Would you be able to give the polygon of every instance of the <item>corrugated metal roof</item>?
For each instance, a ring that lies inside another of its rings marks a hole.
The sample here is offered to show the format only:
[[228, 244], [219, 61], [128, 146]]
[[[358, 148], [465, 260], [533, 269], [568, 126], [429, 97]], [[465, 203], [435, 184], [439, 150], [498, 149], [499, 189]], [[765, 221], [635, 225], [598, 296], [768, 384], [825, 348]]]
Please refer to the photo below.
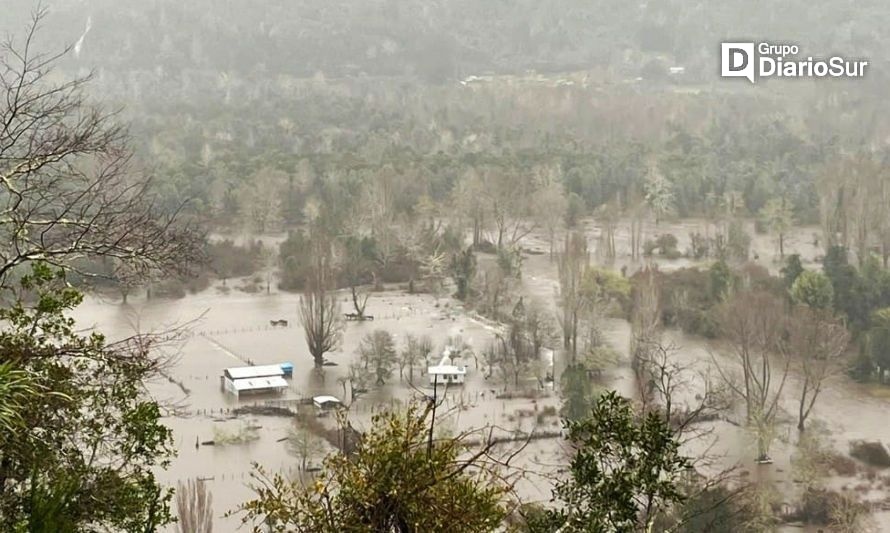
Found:
[[232, 380], [275, 376], [282, 376], [284, 372], [280, 365], [260, 365], [258, 366], [236, 367], [226, 369], [225, 372]]
[[288, 388], [288, 383], [284, 378], [275, 376], [276, 377], [266, 377], [243, 379], [236, 379], [232, 381], [234, 389], [239, 392], [245, 391], [271, 389], [284, 388]]

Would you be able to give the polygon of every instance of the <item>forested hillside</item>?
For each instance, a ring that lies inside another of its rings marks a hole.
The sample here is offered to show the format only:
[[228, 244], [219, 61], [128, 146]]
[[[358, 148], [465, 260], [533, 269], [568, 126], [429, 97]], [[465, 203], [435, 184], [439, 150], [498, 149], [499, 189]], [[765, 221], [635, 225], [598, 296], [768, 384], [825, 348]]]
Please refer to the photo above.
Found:
[[[74, 42], [92, 20], [79, 59], [83, 64], [106, 66], [117, 73], [161, 67], [169, 71], [197, 69], [240, 74], [266, 73], [306, 76], [321, 72], [328, 76], [364, 73], [371, 76], [418, 74], [437, 81], [485, 71], [518, 73], [531, 68], [552, 71], [582, 69], [599, 65], [630, 71], [647, 58], [661, 58], [672, 64], [682, 64], [702, 75], [713, 72], [715, 51], [722, 39], [733, 38], [793, 42], [822, 54], [852, 52], [877, 59], [888, 43], [888, 21], [879, 1], [854, 2], [804, 1], [776, 2], [734, 0], [720, 3], [671, 1], [645, 2], [562, 0], [539, 2], [532, 0], [443, 0], [429, 1], [371, 0], [359, 2], [344, 0], [270, 0], [259, 3], [246, 0], [196, 0], [188, 2], [165, 0], [59, 0], [47, 3], [55, 15], [49, 24], [56, 38]], [[9, 0], [4, 25], [22, 19], [35, 4], [28, 0]]]

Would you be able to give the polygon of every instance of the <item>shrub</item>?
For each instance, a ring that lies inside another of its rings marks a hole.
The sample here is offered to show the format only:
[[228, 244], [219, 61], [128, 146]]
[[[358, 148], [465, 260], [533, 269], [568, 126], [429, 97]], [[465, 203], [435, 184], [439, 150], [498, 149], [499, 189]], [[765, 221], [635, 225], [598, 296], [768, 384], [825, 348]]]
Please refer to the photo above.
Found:
[[792, 297], [797, 304], [804, 304], [814, 308], [827, 309], [831, 307], [834, 295], [832, 284], [829, 278], [823, 273], [816, 271], [803, 271], [796, 279], [792, 285], [791, 290]]
[[652, 256], [657, 251], [659, 255], [671, 259], [676, 259], [682, 256], [677, 248], [678, 244], [677, 238], [672, 234], [660, 234], [655, 240], [646, 240], [643, 245], [643, 254], [646, 256]]
[[854, 460], [839, 453], [829, 452], [826, 459], [829, 469], [838, 475], [848, 477], [856, 475], [858, 467]]
[[674, 249], [667, 252], [663, 253], [663, 256], [667, 259], [671, 260], [675, 260], [680, 258], [684, 255], [679, 251], [680, 250]]
[[890, 455], [884, 445], [878, 441], [864, 441], [858, 440], [850, 442], [850, 455], [855, 458], [870, 466], [881, 468], [885, 468], [890, 467]]
[[653, 255], [654, 251], [657, 247], [656, 243], [650, 239], [647, 239], [643, 244], [643, 255], [648, 257]]
[[752, 262], [746, 262], [737, 268], [737, 274], [740, 279], [742, 286], [752, 290], [769, 292], [775, 294], [784, 295], [784, 290], [781, 279], [771, 275], [768, 269], [762, 265]]
[[831, 511], [837, 504], [842, 495], [836, 492], [824, 489], [808, 488], [803, 494], [796, 510], [794, 518], [811, 524], [828, 525], [832, 519]]

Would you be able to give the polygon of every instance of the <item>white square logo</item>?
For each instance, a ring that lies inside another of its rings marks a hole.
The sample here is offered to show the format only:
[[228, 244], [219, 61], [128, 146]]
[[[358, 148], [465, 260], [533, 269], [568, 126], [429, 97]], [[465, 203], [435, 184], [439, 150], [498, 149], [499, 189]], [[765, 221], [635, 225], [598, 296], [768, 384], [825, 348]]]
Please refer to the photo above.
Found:
[[751, 83], [755, 83], [755, 67], [754, 46], [753, 42], [735, 42], [731, 43], [721, 43], [721, 77], [743, 77], [748, 79]]

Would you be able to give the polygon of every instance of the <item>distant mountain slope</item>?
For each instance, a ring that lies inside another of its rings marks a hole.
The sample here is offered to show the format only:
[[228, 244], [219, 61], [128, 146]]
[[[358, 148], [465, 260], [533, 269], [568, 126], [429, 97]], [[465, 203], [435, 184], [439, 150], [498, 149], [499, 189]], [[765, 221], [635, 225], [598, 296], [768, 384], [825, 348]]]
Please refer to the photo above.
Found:
[[[735, 37], [798, 42], [804, 50], [820, 54], [832, 52], [875, 57], [890, 45], [890, 9], [881, 1], [727, 0], [722, 1], [524, 0], [58, 0], [49, 4], [53, 15], [47, 22], [54, 39], [74, 44], [83, 34], [89, 17], [92, 22], [89, 34], [84, 38], [78, 60], [83, 64], [124, 71], [162, 68], [176, 70], [181, 68], [309, 76], [321, 72], [329, 76], [364, 73], [370, 75], [417, 74], [435, 80], [483, 72], [514, 72], [526, 69], [553, 70], [638, 64], [650, 56], [702, 70], [712, 68], [720, 39]], [[0, 23], [0, 30], [20, 28], [25, 14], [34, 6], [33, 0], [4, 0], [6, 15]]]

